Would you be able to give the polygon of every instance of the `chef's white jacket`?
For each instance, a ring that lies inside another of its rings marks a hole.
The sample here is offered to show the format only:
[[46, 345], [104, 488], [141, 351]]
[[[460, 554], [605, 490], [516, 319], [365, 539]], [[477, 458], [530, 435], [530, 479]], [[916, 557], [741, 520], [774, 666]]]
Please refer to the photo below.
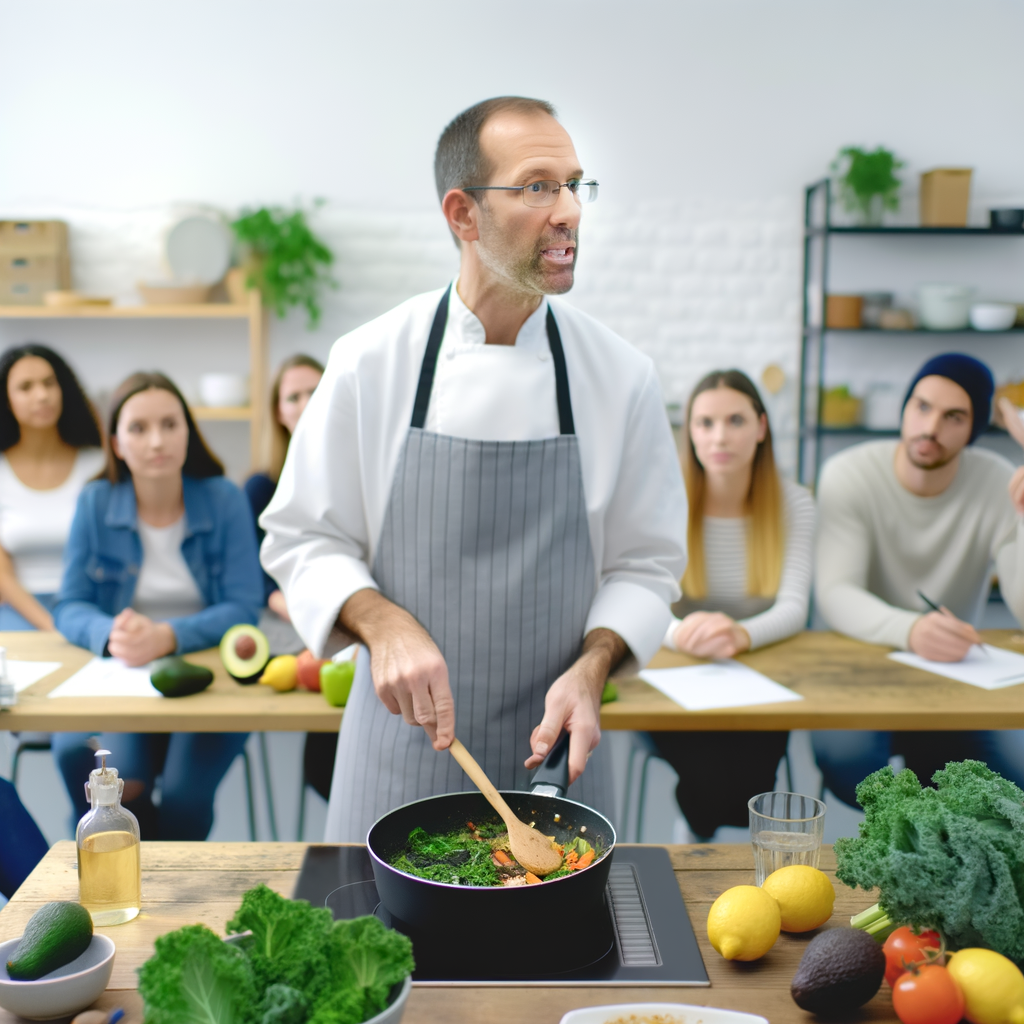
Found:
[[[427, 431], [478, 440], [531, 440], [559, 435], [554, 373], [544, 322], [550, 300], [564, 348], [598, 586], [585, 629], [608, 628], [622, 637], [641, 666], [660, 646], [685, 567], [687, 507], [678, 459], [652, 361], [607, 328], [559, 299], [545, 300], [522, 326], [514, 346], [485, 345], [485, 329], [453, 289], [426, 422]], [[295, 430], [277, 491], [260, 520], [266, 533], [260, 559], [284, 592], [292, 622], [311, 651], [329, 654], [350, 640], [333, 628], [344, 601], [360, 589], [377, 587], [371, 572], [398, 458], [408, 431], [423, 355], [442, 290], [415, 297], [339, 339], [333, 346], [326, 372]]]

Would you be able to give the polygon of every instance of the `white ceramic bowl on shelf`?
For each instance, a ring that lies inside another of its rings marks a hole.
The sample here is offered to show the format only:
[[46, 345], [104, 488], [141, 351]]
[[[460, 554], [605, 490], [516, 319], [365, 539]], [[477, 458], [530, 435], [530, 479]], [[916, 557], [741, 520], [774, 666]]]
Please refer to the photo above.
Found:
[[920, 322], [923, 327], [930, 330], [962, 330], [967, 328], [969, 324], [970, 301], [973, 289], [966, 286], [946, 284], [925, 284], [918, 289]]
[[980, 331], [1002, 331], [1010, 329], [1015, 323], [1017, 316], [1017, 309], [1016, 305], [1005, 303], [976, 303], [970, 307], [970, 323], [973, 328]]
[[248, 403], [249, 395], [248, 379], [244, 375], [231, 373], [206, 373], [199, 378], [199, 393], [201, 401], [206, 406], [218, 408], [244, 406]]
[[6, 968], [6, 962], [21, 938], [0, 943], [0, 1007], [29, 1020], [46, 1020], [73, 1015], [91, 1006], [106, 988], [112, 972], [115, 950], [114, 942], [107, 936], [94, 933], [89, 947], [75, 960], [35, 981], [20, 981], [9, 979]]

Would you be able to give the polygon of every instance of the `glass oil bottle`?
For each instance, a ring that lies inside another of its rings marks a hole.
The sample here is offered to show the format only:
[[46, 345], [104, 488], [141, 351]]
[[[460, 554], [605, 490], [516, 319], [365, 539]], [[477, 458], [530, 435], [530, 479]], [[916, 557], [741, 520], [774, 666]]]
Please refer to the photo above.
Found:
[[76, 832], [80, 894], [79, 902], [89, 911], [95, 926], [110, 926], [130, 921], [140, 913], [141, 895], [140, 832], [137, 818], [122, 806], [120, 800], [124, 785], [116, 769], [106, 767], [107, 750], [97, 750], [96, 755], [101, 761], [100, 766], [91, 772], [84, 789], [92, 807], [79, 821]]

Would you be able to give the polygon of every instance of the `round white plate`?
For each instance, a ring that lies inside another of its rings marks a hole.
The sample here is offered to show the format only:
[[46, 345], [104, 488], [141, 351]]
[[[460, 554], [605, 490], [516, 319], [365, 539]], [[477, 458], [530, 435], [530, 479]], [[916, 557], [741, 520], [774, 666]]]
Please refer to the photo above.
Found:
[[219, 220], [211, 216], [193, 215], [180, 220], [169, 230], [165, 246], [167, 263], [174, 281], [187, 284], [214, 285], [223, 278], [231, 263], [233, 241], [230, 229]]

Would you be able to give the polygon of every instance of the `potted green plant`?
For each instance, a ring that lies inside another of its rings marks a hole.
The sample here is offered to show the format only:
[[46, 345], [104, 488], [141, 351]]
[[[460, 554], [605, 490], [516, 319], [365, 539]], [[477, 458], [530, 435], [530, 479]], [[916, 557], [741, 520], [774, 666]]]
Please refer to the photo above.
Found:
[[845, 209], [856, 214], [865, 226], [876, 226], [881, 224], [884, 210], [897, 210], [899, 206], [898, 190], [901, 182], [894, 172], [905, 165], [890, 151], [880, 146], [871, 152], [858, 147], [844, 147], [830, 166], [838, 176], [839, 197]]
[[329, 272], [334, 260], [333, 253], [313, 232], [308, 223], [306, 213], [302, 208], [291, 210], [276, 206], [242, 210], [241, 216], [232, 222], [232, 229], [241, 247], [247, 287], [259, 289], [266, 304], [283, 318], [291, 307], [303, 306], [307, 312], [309, 329], [316, 328], [321, 316], [320, 298], [322, 289], [339, 287]]

